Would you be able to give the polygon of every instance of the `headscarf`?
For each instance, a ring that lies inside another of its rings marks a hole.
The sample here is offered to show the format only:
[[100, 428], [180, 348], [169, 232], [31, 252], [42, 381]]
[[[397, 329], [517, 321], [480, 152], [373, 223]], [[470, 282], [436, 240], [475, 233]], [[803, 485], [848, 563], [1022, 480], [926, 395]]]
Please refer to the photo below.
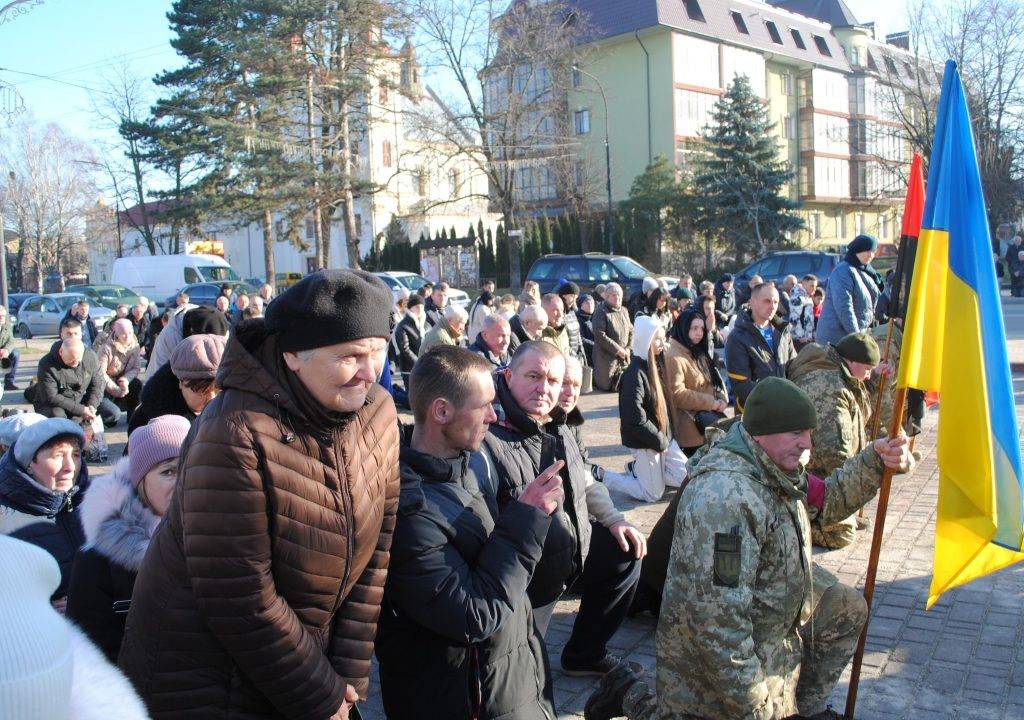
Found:
[[857, 256], [858, 253], [877, 250], [878, 246], [878, 240], [871, 235], [863, 234], [857, 236], [849, 243], [844, 260], [851, 266], [860, 270], [869, 277], [870, 277], [880, 292], [884, 287], [884, 283], [880, 274], [869, 264], [864, 264]]
[[[696, 308], [690, 307], [681, 313], [672, 327], [670, 337], [678, 342], [688, 350], [698, 365], [702, 367], [714, 386], [724, 390], [725, 383], [713, 359], [713, 352], [712, 339], [706, 328], [706, 318], [702, 311]], [[697, 343], [693, 343], [689, 336], [689, 329], [694, 319], [701, 319], [703, 330], [703, 339]]]

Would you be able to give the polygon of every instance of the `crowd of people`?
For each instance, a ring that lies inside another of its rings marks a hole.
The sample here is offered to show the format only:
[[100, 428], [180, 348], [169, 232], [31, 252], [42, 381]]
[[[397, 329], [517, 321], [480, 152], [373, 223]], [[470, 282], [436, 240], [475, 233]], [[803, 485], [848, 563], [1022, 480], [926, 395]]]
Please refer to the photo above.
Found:
[[[736, 287], [730, 275], [699, 283], [685, 273], [673, 290], [649, 277], [631, 298], [614, 282], [584, 292], [567, 280], [547, 295], [529, 281], [517, 298], [485, 282], [470, 307], [454, 306], [445, 282], [393, 294], [376, 276], [361, 271], [319, 270], [276, 296], [268, 284], [253, 298], [225, 291], [214, 308], [193, 306], [184, 293], [160, 316], [146, 303], [120, 311], [107, 329], [88, 329], [88, 308], [68, 314], [31, 390], [34, 411], [0, 419], [0, 534], [43, 550], [0, 552], [0, 569], [21, 573], [32, 592], [3, 594], [18, 607], [0, 619], [32, 616], [63, 646], [93, 643], [89, 662], [120, 678], [117, 718], [350, 718], [368, 696], [371, 657], [377, 655], [382, 703], [388, 718], [555, 718], [548, 634], [557, 602], [573, 591], [581, 598], [558, 662], [564, 674], [602, 677], [586, 708], [587, 718], [837, 718], [826, 702], [868, 616], [861, 596], [812, 563], [811, 541], [833, 549], [853, 542], [857, 510], [876, 493], [885, 466], [906, 473], [915, 464], [906, 439], [871, 437], [874, 395], [892, 396], [891, 363], [883, 362], [877, 338], [898, 335], [876, 325], [884, 284], [870, 266], [878, 242], [861, 235], [821, 289], [815, 276]], [[67, 712], [22, 713], [34, 703], [76, 703], [74, 683], [36, 680], [86, 660], [21, 636], [0, 651], [29, 661], [4, 665], [0, 683], [20, 689], [0, 701], [0, 717], [68, 717]], [[590, 453], [580, 398], [592, 389], [616, 394], [621, 443], [633, 456], [621, 473], [604, 468]], [[658, 615], [656, 683], [608, 648], [628, 614]], [[126, 413], [128, 445], [109, 473], [89, 478], [96, 434], [120, 421]], [[655, 502], [678, 487], [649, 538], [628, 521], [614, 498]]]

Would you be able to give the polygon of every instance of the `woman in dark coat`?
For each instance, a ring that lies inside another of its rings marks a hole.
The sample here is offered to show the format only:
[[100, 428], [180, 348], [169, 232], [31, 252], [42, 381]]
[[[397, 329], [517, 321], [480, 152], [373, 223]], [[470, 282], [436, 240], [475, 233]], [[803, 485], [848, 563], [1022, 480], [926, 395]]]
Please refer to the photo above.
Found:
[[85, 438], [81, 426], [70, 420], [59, 418], [48, 418], [24, 429], [15, 442], [0, 459], [0, 535], [8, 535], [45, 549], [57, 560], [61, 574], [60, 585], [51, 598], [57, 608], [63, 611], [74, 556], [85, 538], [76, 509], [88, 484], [86, 466], [81, 456]]
[[593, 367], [593, 350], [595, 341], [592, 322], [592, 317], [596, 304], [594, 296], [586, 294], [581, 295], [577, 304], [576, 316], [579, 324], [580, 334], [588, 367]]
[[168, 506], [177, 476], [177, 459], [191, 425], [187, 419], [177, 415], [167, 415], [156, 419], [133, 434], [128, 443], [128, 456], [120, 459], [112, 472], [95, 479], [82, 505], [80, 515], [86, 542], [75, 557], [68, 594], [68, 617], [78, 625], [112, 662], [116, 662], [121, 643], [136, 576], [156, 528]]

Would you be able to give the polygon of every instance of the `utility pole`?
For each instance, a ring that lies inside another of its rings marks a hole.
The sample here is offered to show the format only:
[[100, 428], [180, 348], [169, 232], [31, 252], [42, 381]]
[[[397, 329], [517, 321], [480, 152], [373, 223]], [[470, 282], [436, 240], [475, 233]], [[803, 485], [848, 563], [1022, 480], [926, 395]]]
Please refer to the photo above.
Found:
[[5, 231], [5, 220], [3, 214], [3, 210], [6, 199], [9, 195], [10, 191], [10, 186], [15, 179], [15, 175], [14, 171], [9, 171], [9, 184], [5, 189], [3, 198], [0, 198], [0, 303], [6, 310], [8, 306], [8, 285], [6, 255], [7, 253]]
[[613, 209], [611, 175], [610, 141], [609, 136], [609, 112], [606, 94], [602, 84], [597, 77], [574, 64], [573, 69], [580, 74], [589, 78], [597, 85], [604, 105], [604, 143], [606, 167], [606, 186], [607, 200], [605, 232], [609, 255], [614, 252], [613, 243]]

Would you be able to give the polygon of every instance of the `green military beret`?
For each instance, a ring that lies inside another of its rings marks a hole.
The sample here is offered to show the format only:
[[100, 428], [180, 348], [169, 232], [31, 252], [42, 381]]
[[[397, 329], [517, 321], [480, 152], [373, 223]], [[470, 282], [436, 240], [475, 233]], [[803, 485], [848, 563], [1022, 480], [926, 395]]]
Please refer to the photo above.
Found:
[[850, 333], [842, 338], [835, 346], [837, 352], [844, 358], [851, 361], [875, 366], [879, 364], [881, 358], [879, 348], [875, 340], [866, 332]]
[[748, 397], [743, 409], [742, 420], [743, 427], [753, 436], [766, 435], [810, 429], [816, 428], [817, 418], [815, 407], [807, 393], [792, 382], [783, 378], [769, 377], [758, 382]]

